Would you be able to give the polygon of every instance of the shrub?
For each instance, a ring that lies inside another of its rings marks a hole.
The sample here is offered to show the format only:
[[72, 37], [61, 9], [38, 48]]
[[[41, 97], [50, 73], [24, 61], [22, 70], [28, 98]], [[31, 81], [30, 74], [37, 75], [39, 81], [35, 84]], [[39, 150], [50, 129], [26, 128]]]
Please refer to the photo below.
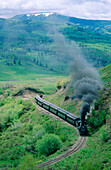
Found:
[[17, 169], [20, 170], [29, 170], [34, 169], [34, 167], [36, 164], [36, 162], [33, 156], [34, 155], [28, 154], [26, 154], [22, 159], [20, 163], [20, 164]]
[[4, 98], [0, 99], [0, 107], [5, 105], [6, 102]]
[[101, 135], [99, 136], [102, 141], [106, 142], [110, 139], [110, 135], [107, 131], [103, 130]]
[[54, 132], [56, 129], [56, 123], [55, 125], [56, 121], [54, 124], [54, 121], [52, 121], [48, 120], [44, 125], [45, 126], [43, 126], [47, 133], [54, 133]]
[[33, 111], [35, 110], [35, 106], [29, 101], [24, 101], [23, 103], [24, 111], [30, 111], [28, 110]]
[[86, 161], [82, 161], [79, 168], [77, 169], [84, 170], [93, 170], [102, 169], [100, 168], [101, 164], [100, 166], [99, 162], [97, 162], [90, 160], [92, 161], [88, 160]]
[[56, 133], [60, 138], [62, 142], [66, 142], [67, 144], [67, 140], [68, 141], [70, 137], [71, 131], [70, 131], [68, 126], [58, 126], [56, 132]]
[[10, 94], [10, 91], [8, 90], [5, 91], [5, 95], [7, 98]]
[[43, 127], [42, 126], [38, 126], [35, 128], [33, 128], [33, 131], [29, 134], [31, 135], [26, 136], [24, 141], [25, 143], [25, 149], [28, 151], [33, 153], [34, 151], [35, 153], [35, 147], [37, 140], [42, 139], [42, 137], [45, 133], [45, 131]]
[[108, 113], [104, 110], [98, 111], [100, 110], [94, 110], [93, 108], [92, 113], [92, 114], [89, 118], [88, 116], [87, 122], [90, 128], [91, 127], [93, 130], [99, 128], [104, 124], [105, 124], [108, 116]]
[[7, 97], [6, 99], [6, 103], [11, 103], [12, 99], [11, 97]]
[[36, 146], [36, 151], [37, 151], [39, 155], [43, 155], [48, 156], [51, 154], [52, 154], [57, 151], [57, 150], [61, 148], [62, 144], [62, 143], [60, 139], [57, 135], [51, 134], [48, 134], [44, 135], [42, 139], [37, 141]]
[[0, 115], [0, 132], [1, 132], [7, 129], [11, 124], [11, 119], [9, 115], [8, 114], [4, 115], [6, 114], [2, 115]]
[[69, 79], [67, 78], [65, 78], [57, 82], [57, 86], [56, 84], [57, 89], [59, 89], [64, 88], [64, 90], [69, 82]]
[[2, 89], [0, 86], [0, 95], [3, 94]]
[[6, 103], [10, 103], [12, 100], [12, 98], [8, 97], [5, 99], [3, 96], [0, 100], [0, 107], [5, 105]]
[[20, 99], [17, 100], [17, 104], [22, 104], [23, 101], [21, 97]]
[[35, 137], [36, 135], [37, 140], [42, 138], [42, 137], [45, 133], [45, 128], [44, 130], [43, 126], [38, 124], [39, 125], [34, 126], [33, 131], [32, 135], [33, 133]]
[[20, 118], [24, 113], [24, 107], [22, 105], [17, 111], [18, 118]]
[[33, 125], [30, 121], [27, 125], [28, 132], [29, 130], [30, 132], [33, 128]]

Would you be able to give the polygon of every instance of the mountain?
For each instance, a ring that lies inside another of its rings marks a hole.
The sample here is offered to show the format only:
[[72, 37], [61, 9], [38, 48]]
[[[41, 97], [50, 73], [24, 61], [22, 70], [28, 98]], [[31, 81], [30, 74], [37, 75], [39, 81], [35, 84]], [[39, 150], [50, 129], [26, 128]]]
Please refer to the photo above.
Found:
[[13, 19], [22, 20], [37, 20], [50, 21], [59, 23], [59, 22], [63, 23], [67, 23], [76, 25], [84, 27], [87, 27], [87, 29], [98, 32], [103, 33], [105, 33], [110, 34], [111, 30], [111, 20], [92, 20], [84, 19], [73, 17], [65, 16], [52, 12], [41, 12], [39, 13], [33, 13], [18, 15], [13, 17]]
[[[110, 31], [111, 21], [95, 21], [87, 20], [71, 17], [60, 15], [56, 13], [42, 13], [38, 13], [30, 14], [18, 15], [10, 19], [0, 19], [0, 74], [1, 80], [14, 79], [22, 76], [24, 72], [24, 77], [27, 78], [26, 74], [34, 77], [38, 74], [67, 74], [69, 58], [68, 48], [71, 47], [69, 40], [73, 42], [73, 41], [77, 43], [80, 49], [87, 60], [96, 67], [102, 67], [111, 63], [111, 46], [110, 44], [111, 40], [111, 36]], [[64, 39], [61, 35], [64, 35]]]
[[67, 16], [60, 15], [56, 13], [52, 12], [42, 12], [38, 13], [30, 13], [26, 14], [18, 15], [12, 18], [12, 19], [23, 20], [29, 20], [38, 21], [42, 21], [53, 22], [63, 24], [69, 22], [69, 17]]

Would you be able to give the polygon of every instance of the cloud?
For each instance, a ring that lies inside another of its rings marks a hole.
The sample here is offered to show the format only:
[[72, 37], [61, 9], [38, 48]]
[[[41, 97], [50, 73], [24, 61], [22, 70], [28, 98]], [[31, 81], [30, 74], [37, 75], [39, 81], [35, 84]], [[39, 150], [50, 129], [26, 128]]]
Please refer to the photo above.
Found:
[[53, 10], [51, 11], [57, 12], [64, 15], [67, 15], [75, 17], [90, 19], [110, 19], [111, 21], [111, 9], [110, 11], [111, 4], [111, 0], [55, 0], [30, 0], [7, 0], [0, 0], [0, 17], [4, 17], [2, 16], [8, 17], [15, 16], [13, 15], [24, 13], [42, 11], [48, 11]]
[[105, 1], [84, 1], [84, 0], [80, 3], [72, 4], [73, 5], [66, 6], [66, 8], [61, 11], [61, 14], [65, 14], [69, 16], [73, 16], [81, 18], [92, 19], [107, 19], [111, 20], [111, 9], [110, 11], [111, 2], [109, 0]]

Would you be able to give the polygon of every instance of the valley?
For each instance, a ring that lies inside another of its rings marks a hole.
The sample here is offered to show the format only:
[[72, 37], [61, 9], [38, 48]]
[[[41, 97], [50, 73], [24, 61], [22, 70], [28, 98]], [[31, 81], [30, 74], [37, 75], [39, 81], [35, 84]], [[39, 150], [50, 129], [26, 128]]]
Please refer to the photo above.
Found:
[[[92, 64], [96, 67], [102, 67], [110, 63], [111, 59], [110, 55], [111, 51], [110, 40], [111, 40], [110, 31], [110, 21], [105, 22], [101, 21], [93, 21], [95, 25], [91, 26], [91, 21], [88, 21], [74, 18], [70, 18], [65, 16], [59, 15], [55, 13], [50, 15], [46, 17], [42, 14], [37, 16], [33, 15], [28, 16], [24, 15], [17, 16], [13, 18], [9, 19], [0, 19], [0, 80], [17, 80], [17, 77], [23, 79], [21, 78], [27, 79], [27, 75], [35, 79], [37, 74], [43, 74], [48, 75], [57, 74], [70, 74], [68, 69], [70, 61], [70, 56], [65, 47], [67, 44], [71, 44], [67, 41], [75, 41], [78, 45], [86, 59]], [[63, 39], [61, 37], [62, 33], [67, 39], [64, 45]], [[104, 27], [104, 31], [101, 30], [101, 27]]]
[[[68, 170], [66, 169], [89, 170], [94, 170], [99, 169], [110, 170], [111, 166], [111, 158], [110, 154], [111, 148], [111, 93], [111, 39], [111, 21], [87, 20], [60, 15], [56, 13], [37, 13], [35, 14], [28, 14], [18, 15], [9, 19], [4, 19], [0, 18], [0, 170], [5, 169], [14, 170], [18, 169], [22, 170], [26, 169], [36, 169], [45, 162], [52, 160], [57, 160], [52, 164], [46, 164], [46, 168], [57, 170], [61, 169]], [[80, 136], [76, 128], [63, 120], [40, 107], [36, 105], [34, 98], [36, 95], [42, 93], [44, 99], [61, 108], [66, 110], [79, 117], [80, 117], [80, 109], [84, 101], [83, 96], [91, 93], [95, 94], [94, 103], [91, 107], [90, 114], [88, 114], [86, 122], [88, 130], [88, 136], [82, 148], [77, 152], [72, 153], [60, 160], [57, 159], [66, 153], [76, 145], [81, 137]], [[90, 76], [85, 80], [84, 76], [83, 79], [87, 82], [84, 86], [90, 82], [92, 82], [91, 87], [84, 92], [84, 87], [80, 94], [75, 91], [78, 90], [74, 83], [74, 77], [79, 80], [78, 76], [82, 77], [82, 74], [86, 76]], [[71, 65], [75, 60], [74, 69], [75, 73], [72, 74]], [[99, 96], [95, 96], [97, 92]], [[96, 88], [92, 90], [94, 88], [93, 83]], [[94, 80], [92, 81], [92, 76]]]

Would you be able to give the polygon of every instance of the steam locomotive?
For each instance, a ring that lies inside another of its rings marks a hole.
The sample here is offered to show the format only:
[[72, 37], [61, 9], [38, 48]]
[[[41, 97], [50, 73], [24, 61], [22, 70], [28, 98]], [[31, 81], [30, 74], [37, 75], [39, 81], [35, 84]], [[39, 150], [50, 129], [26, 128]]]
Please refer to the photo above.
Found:
[[86, 135], [87, 133], [87, 128], [86, 123], [84, 120], [84, 125], [82, 125], [81, 120], [80, 118], [65, 110], [60, 108], [49, 102], [48, 102], [38, 95], [36, 96], [35, 97], [36, 103], [40, 106], [47, 110], [63, 119], [76, 127], [77, 127], [77, 128], [79, 131], [80, 135]]

